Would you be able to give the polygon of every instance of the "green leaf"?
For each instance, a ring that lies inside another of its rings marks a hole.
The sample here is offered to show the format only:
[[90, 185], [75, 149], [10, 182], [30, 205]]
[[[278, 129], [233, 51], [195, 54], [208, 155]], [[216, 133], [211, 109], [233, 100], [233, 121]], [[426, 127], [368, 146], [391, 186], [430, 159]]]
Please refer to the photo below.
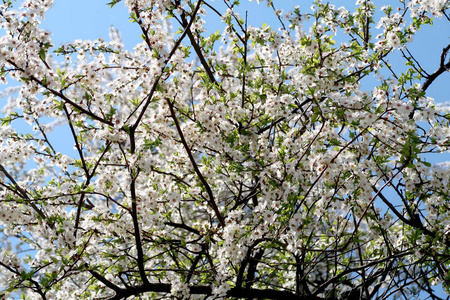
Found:
[[38, 53], [40, 57], [44, 62], [46, 58], [46, 53], [45, 49], [41, 48]]
[[423, 164], [428, 167], [431, 167], [431, 163], [424, 161], [422, 161]]
[[109, 6], [110, 6], [110, 8], [114, 7], [115, 5], [121, 1], [122, 0], [113, 0], [110, 2], [106, 4]]
[[311, 124], [314, 124], [315, 123], [317, 119], [320, 114], [320, 109], [316, 106], [314, 106], [313, 109], [313, 115], [311, 117]]
[[129, 22], [136, 23], [138, 23], [138, 20], [136, 15], [133, 11], [133, 13], [130, 13]]
[[0, 118], [1, 122], [1, 126], [6, 125], [8, 125], [19, 116], [18, 115], [17, 113], [11, 113], [10, 115], [4, 118]]

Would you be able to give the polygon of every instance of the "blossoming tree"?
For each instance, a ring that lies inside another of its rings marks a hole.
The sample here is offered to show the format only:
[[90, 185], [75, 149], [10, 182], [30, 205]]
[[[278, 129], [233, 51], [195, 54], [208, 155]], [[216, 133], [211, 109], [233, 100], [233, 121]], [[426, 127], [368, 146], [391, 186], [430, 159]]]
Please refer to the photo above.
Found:
[[[49, 33], [38, 26], [53, 0], [25, 0], [22, 4], [6, 0], [0, 5], [0, 81], [20, 81], [20, 89], [4, 89], [10, 100], [4, 106], [0, 129], [0, 294], [4, 299], [21, 295], [23, 299], [136, 299], [170, 298], [197, 299], [226, 297], [280, 299], [384, 299], [435, 296], [434, 283], [448, 289], [450, 248], [449, 171], [439, 164], [433, 165], [424, 158], [450, 150], [450, 116], [426, 96], [428, 87], [450, 67], [448, 45], [437, 58], [435, 70], [424, 70], [409, 50], [414, 34], [437, 18], [449, 19], [449, 1], [404, 0], [381, 9], [371, 2], [358, 0], [355, 7], [339, 7], [318, 1], [311, 7], [294, 7], [290, 10], [279, 11], [277, 1], [267, 2], [280, 21], [274, 26], [252, 27], [237, 10], [239, 1], [181, 0], [124, 0], [142, 42], [130, 50], [125, 49], [118, 32], [111, 29], [111, 40], [78, 41], [56, 48]], [[65, 142], [73, 144], [76, 154], [56, 152], [50, 132], [58, 127], [66, 131]], [[222, 31], [207, 33], [204, 16], [208, 14], [224, 23]], [[404, 72], [395, 71], [386, 61], [391, 56], [404, 57], [407, 67]], [[30, 126], [30, 133], [21, 133], [16, 125], [22, 119]], [[366, 77], [372, 86], [367, 90], [360, 84]]]

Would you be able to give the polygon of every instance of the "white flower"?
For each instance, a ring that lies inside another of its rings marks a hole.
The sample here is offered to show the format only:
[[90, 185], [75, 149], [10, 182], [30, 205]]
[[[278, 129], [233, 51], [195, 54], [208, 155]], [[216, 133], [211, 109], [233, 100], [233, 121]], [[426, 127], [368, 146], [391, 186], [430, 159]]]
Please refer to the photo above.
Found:
[[387, 33], [386, 40], [388, 46], [394, 48], [394, 49], [400, 47], [401, 43], [400, 39], [397, 34], [396, 32], [391, 31]]

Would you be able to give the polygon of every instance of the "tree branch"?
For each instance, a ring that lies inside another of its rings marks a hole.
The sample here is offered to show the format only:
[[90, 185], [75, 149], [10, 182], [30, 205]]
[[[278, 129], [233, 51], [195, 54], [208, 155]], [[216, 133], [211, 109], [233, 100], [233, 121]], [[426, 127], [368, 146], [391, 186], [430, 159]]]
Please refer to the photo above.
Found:
[[[193, 20], [195, 19], [195, 15], [191, 17], [191, 21], [189, 24], [187, 21], [184, 12], [181, 16], [182, 22], [183, 27], [184, 27], [190, 41], [197, 55], [209, 78], [212, 83], [217, 83], [212, 71], [207, 62], [202, 52], [200, 47], [195, 39], [195, 38], [190, 28]], [[199, 0], [199, 5], [202, 1], [203, 0]]]
[[[161, 68], [161, 70], [164, 70], [168, 63], [179, 47], [182, 41], [190, 29], [195, 19], [196, 14], [200, 8], [202, 1], [198, 1], [197, 5], [193, 13], [193, 15], [185, 30], [176, 42], [168, 56], [164, 62], [164, 64]], [[153, 97], [153, 95], [156, 90], [162, 75], [158, 75], [156, 79], [147, 97], [146, 96], [146, 101], [143, 107], [141, 112], [137, 118], [135, 122], [131, 128], [131, 130], [136, 130], [140, 122], [144, 115], [147, 108], [150, 104]], [[140, 105], [130, 114], [125, 123], [133, 116], [140, 106]], [[145, 29], [141, 28], [145, 34], [146, 34]]]
[[445, 64], [445, 60], [450, 49], [450, 45], [449, 43], [443, 50], [441, 54], [440, 62], [440, 66], [434, 73], [427, 77], [427, 78], [422, 87], [423, 92], [424, 91], [428, 90], [427, 89], [433, 82], [435, 80], [443, 73], [449, 70], [450, 68], [450, 60], [446, 63]]
[[[5, 168], [0, 163], [0, 170], [11, 182], [17, 190], [18, 191], [13, 191], [25, 200], [26, 200], [26, 203], [30, 205], [37, 214], [41, 217], [43, 221], [46, 221], [47, 217], [46, 216], [41, 209], [38, 208], [31, 200], [28, 196], [26, 191], [19, 186], [18, 184]], [[48, 225], [52, 228], [53, 228], [53, 224], [47, 222]]]
[[194, 158], [192, 152], [189, 147], [185, 139], [178, 120], [176, 116], [173, 104], [169, 99], [166, 99], [171, 113], [171, 116], [174, 121], [176, 128], [181, 140], [184, 147], [187, 153], [195, 172], [206, 190], [209, 198], [208, 202], [213, 209], [218, 220], [221, 226], [225, 228], [225, 223], [223, 218], [220, 212], [214, 199], [214, 194], [213, 196], [212, 190], [208, 183], [200, 171]]

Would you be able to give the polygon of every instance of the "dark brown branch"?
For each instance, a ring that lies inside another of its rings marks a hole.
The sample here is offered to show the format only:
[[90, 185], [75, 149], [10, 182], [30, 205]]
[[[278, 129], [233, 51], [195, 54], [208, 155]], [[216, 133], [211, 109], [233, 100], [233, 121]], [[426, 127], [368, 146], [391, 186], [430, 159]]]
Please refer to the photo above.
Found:
[[213, 209], [218, 220], [221, 226], [225, 228], [225, 223], [223, 218], [220, 212], [214, 199], [214, 196], [211, 188], [201, 172], [200, 171], [194, 158], [192, 152], [185, 139], [178, 120], [176, 116], [173, 103], [168, 99], [166, 99], [170, 109], [172, 120], [173, 118], [178, 133], [180, 137], [182, 143], [187, 153], [195, 172], [206, 190], [209, 198], [208, 202]]
[[136, 5], [133, 9], [136, 15], [136, 18], [139, 25], [143, 34], [142, 35], [144, 38], [146, 43], [150, 50], [153, 50], [148, 34], [149, 27], [145, 28], [144, 29], [143, 25], [139, 11], [138, 7]]
[[[194, 49], [199, 59], [207, 74], [209, 78], [212, 83], [216, 83], [216, 80], [204, 56], [200, 47], [195, 39], [195, 38], [189, 26], [195, 18], [195, 16], [191, 16], [191, 23], [188, 23], [186, 19], [184, 12], [181, 16], [182, 22], [182, 24], [189, 38], [190, 42]], [[197, 2], [200, 4], [202, 1]]]
[[167, 222], [166, 222], [163, 224], [177, 228], [184, 229], [195, 234], [200, 235], [200, 233], [197, 229], [193, 228], [181, 223]]
[[220, 17], [222, 18], [223, 15], [216, 9], [211, 5], [206, 2], [204, 2], [205, 5], [213, 11]]
[[447, 20], [450, 21], [450, 18], [448, 14], [447, 15], [445, 11], [443, 11], [443, 13]]
[[[132, 195], [132, 209], [131, 214], [133, 222], [135, 240], [137, 252], [137, 260], [140, 276], [144, 284], [148, 284], [149, 283], [145, 273], [144, 264], [144, 258], [137, 214], [137, 208], [135, 186], [135, 178], [133, 178], [130, 187]], [[158, 75], [146, 99], [141, 111], [134, 124], [129, 128], [129, 132], [131, 153], [135, 153], [135, 133], [138, 126], [152, 100], [153, 95], [156, 90], [162, 75]], [[194, 22], [195, 15], [200, 8], [202, 1], [199, 1], [194, 11], [192, 18], [188, 24], [186, 30], [182, 34], [173, 47], [166, 60], [163, 67], [161, 69], [161, 74], [171, 58], [179, 47], [187, 32]], [[149, 41], [147, 36], [148, 31], [142, 27], [142, 23], [139, 23], [142, 31]], [[140, 105], [129, 115], [127, 122], [131, 117], [136, 112]], [[135, 12], [139, 18], [139, 12], [136, 8]], [[150, 50], [152, 46], [148, 43]]]
[[95, 271], [89, 268], [89, 267], [87, 264], [85, 265], [91, 275], [96, 279], [104, 284], [104, 285], [113, 290], [117, 293], [120, 293], [122, 290], [117, 286]]
[[433, 82], [435, 80], [443, 73], [449, 70], [450, 68], [450, 60], [446, 63], [445, 64], [445, 60], [450, 49], [450, 45], [449, 43], [443, 50], [441, 54], [440, 62], [440, 66], [434, 73], [427, 77], [427, 78], [422, 87], [423, 92], [424, 91], [428, 90], [427, 89]]
[[[410, 59], [413, 60], [416, 65], [413, 64], [413, 68], [423, 77], [428, 77], [429, 75], [422, 67], [420, 63], [416, 60], [407, 47], [406, 49], [405, 47], [406, 52], [408, 52], [409, 57], [406, 56], [404, 52], [404, 50], [400, 49], [404, 58], [409, 61]], [[417, 64], [417, 68], [416, 66]]]
[[247, 288], [251, 288], [252, 284], [254, 283], [256, 270], [257, 270], [257, 265], [261, 259], [264, 253], [264, 249], [262, 248], [256, 252], [256, 253], [254, 257], [250, 259], [247, 274], [246, 283], [245, 287]]
[[137, 208], [135, 188], [135, 179], [131, 180], [130, 188], [132, 196], [132, 212], [131, 212], [133, 223], [134, 234], [137, 253], [137, 260], [140, 276], [145, 285], [149, 282], [145, 273], [144, 259], [144, 255], [142, 246], [142, 242], [140, 234], [139, 223], [137, 213]]
[[[83, 187], [87, 187], [90, 183], [90, 181], [95, 174], [95, 172], [101, 160], [108, 150], [111, 143], [109, 142], [108, 142], [105, 148], [105, 149], [97, 161], [91, 173], [92, 174], [89, 174], [87, 168], [86, 171], [86, 181]], [[78, 227], [81, 215], [81, 210], [83, 206], [85, 197], [85, 193], [82, 193], [82, 194], [78, 203], [76, 218], [75, 223], [75, 230], [74, 235], [76, 239]]]
[[406, 224], [407, 224], [411, 225], [409, 220], [404, 217], [395, 207], [389, 200], [385, 198], [385, 197], [381, 192], [381, 190], [378, 190], [373, 184], [372, 187], [373, 190], [376, 194], [391, 210], [400, 220]]
[[[67, 103], [74, 107], [84, 114], [92, 118], [93, 119], [110, 126], [114, 126], [114, 124], [110, 121], [105, 120], [105, 119], [100, 117], [88, 110], [79, 105], [68, 98], [61, 92], [55, 90], [50, 88], [41, 80], [32, 75], [28, 77], [29, 79], [35, 82], [44, 88], [53, 95], [63, 100]], [[15, 67], [24, 74], [24, 70], [16, 65], [13, 61], [9, 60], [7, 60], [7, 62]]]
[[[17, 190], [18, 191], [13, 191], [16, 193], [25, 200], [42, 219], [45, 222], [47, 218], [41, 209], [38, 208], [31, 200], [28, 196], [26, 191], [19, 186], [18, 184], [5, 168], [0, 163], [0, 170], [11, 182]], [[53, 228], [53, 224], [47, 222], [51, 228]]]
[[[163, 71], [174, 54], [187, 34], [194, 21], [196, 14], [200, 8], [202, 1], [198, 1], [197, 5], [193, 13], [193, 15], [185, 30], [181, 35], [174, 45], [171, 51], [165, 61], [163, 66], [161, 67], [161, 71]], [[150, 92], [146, 98], [146, 101], [143, 107], [141, 112], [137, 118], [134, 124], [130, 130], [134, 130], [138, 127], [140, 122], [144, 115], [147, 108], [150, 104], [153, 97], [153, 95], [156, 90], [162, 75], [159, 75], [155, 80]], [[133, 116], [138, 109], [139, 109], [140, 105], [130, 114], [125, 123]]]
[[206, 250], [206, 246], [204, 243], [202, 246], [202, 251], [199, 253], [198, 253], [193, 262], [190, 269], [188, 274], [186, 278], [186, 283], [189, 283], [194, 273], [197, 266], [200, 261], [200, 260], [204, 254]]

